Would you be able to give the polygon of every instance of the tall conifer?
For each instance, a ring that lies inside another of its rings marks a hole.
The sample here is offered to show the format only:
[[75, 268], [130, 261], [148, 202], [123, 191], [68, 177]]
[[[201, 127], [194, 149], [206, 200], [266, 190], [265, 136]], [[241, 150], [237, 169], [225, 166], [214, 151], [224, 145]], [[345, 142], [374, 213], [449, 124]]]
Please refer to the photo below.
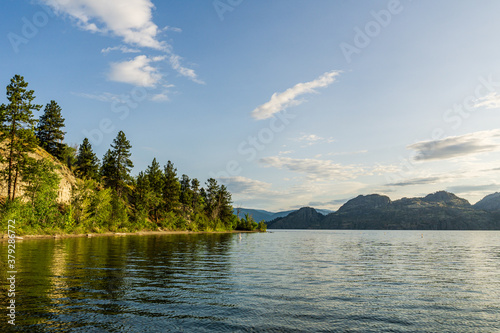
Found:
[[66, 133], [61, 130], [64, 126], [64, 119], [61, 114], [61, 107], [53, 100], [45, 106], [44, 113], [39, 119], [36, 131], [36, 135], [39, 141], [40, 146], [56, 158], [62, 161], [65, 150], [65, 146], [62, 142]]
[[5, 145], [0, 145], [2, 150], [1, 155], [5, 156], [7, 167], [2, 172], [2, 176], [7, 182], [7, 191], [8, 199], [14, 200], [16, 196], [16, 189], [18, 181], [22, 177], [23, 169], [26, 165], [28, 157], [28, 152], [33, 151], [37, 144], [37, 140], [34, 131], [36, 121], [33, 117], [33, 111], [40, 111], [41, 105], [31, 104], [35, 98], [33, 90], [28, 90], [28, 83], [24, 81], [23, 77], [19, 75], [15, 75], [6, 89], [6, 93], [9, 104], [2, 104], [0, 108], [3, 120], [3, 125], [0, 131], [0, 142], [6, 141]]

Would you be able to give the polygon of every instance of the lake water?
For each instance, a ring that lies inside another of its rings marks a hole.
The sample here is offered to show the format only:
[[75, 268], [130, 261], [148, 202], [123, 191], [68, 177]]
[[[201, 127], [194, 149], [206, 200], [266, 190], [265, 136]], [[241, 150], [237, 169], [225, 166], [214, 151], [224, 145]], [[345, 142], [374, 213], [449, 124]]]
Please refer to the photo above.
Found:
[[104, 237], [18, 241], [16, 249], [16, 329], [7, 324], [6, 258], [7, 242], [0, 243], [2, 290], [0, 297], [2, 308], [0, 331], [41, 332], [500, 332], [500, 232], [494, 231], [273, 231], [269, 233], [235, 234], [204, 234]]

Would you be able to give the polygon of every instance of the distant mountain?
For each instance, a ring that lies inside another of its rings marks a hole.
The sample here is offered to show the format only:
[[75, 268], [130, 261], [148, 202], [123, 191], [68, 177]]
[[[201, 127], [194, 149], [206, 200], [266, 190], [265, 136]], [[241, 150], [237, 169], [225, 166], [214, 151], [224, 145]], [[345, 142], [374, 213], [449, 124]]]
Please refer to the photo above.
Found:
[[[313, 209], [306, 207], [285, 217], [278, 218], [268, 222], [268, 229], [399, 229], [422, 230], [500, 230], [500, 213], [490, 212], [496, 210], [494, 203], [500, 203], [500, 195], [485, 199], [484, 205], [479, 203], [473, 206], [466, 200], [458, 197], [454, 193], [440, 191], [421, 198], [404, 198], [394, 201], [386, 196], [376, 194], [366, 195], [361, 195], [345, 203], [338, 211], [324, 216]], [[488, 207], [489, 211], [478, 207]]]
[[483, 210], [488, 211], [500, 211], [500, 193], [498, 192], [488, 195], [474, 205], [474, 208]]
[[323, 214], [317, 212], [314, 208], [308, 207], [304, 207], [287, 215], [286, 217], [281, 217], [273, 220], [272, 227], [274, 229], [316, 229], [320, 228], [320, 224], [321, 220], [325, 217]]
[[[247, 213], [253, 217], [255, 221], [259, 222], [259, 221], [263, 220], [267, 222], [278, 218], [286, 216], [293, 212], [295, 212], [298, 210], [292, 210], [276, 212], [270, 212], [265, 210], [261, 210], [244, 208], [233, 208], [233, 214], [238, 215], [239, 210], [239, 218], [244, 217], [246, 213]], [[332, 212], [331, 210], [321, 209], [317, 209], [316, 211], [324, 215], [326, 215]]]

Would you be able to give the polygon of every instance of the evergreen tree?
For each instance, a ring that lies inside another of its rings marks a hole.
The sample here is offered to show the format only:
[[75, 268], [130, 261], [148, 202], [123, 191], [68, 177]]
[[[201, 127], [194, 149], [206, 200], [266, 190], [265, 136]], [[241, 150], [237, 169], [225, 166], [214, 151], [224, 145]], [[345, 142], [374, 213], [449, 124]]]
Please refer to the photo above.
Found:
[[116, 165], [115, 159], [111, 150], [112, 149], [108, 149], [104, 156], [103, 155], [102, 164], [100, 170], [100, 175], [103, 179], [105, 185], [110, 188], [113, 187], [113, 181], [116, 177], [115, 172], [116, 174], [116, 170], [115, 163]]
[[71, 170], [72, 170], [76, 163], [77, 157], [78, 145], [75, 145], [71, 146], [67, 144], [62, 144], [62, 156], [60, 159], [61, 162], [65, 163], [67, 167]]
[[36, 135], [39, 141], [40, 146], [56, 158], [62, 161], [64, 153], [65, 146], [62, 142], [66, 133], [61, 130], [64, 126], [64, 119], [61, 114], [61, 107], [53, 100], [47, 104], [44, 110], [44, 114], [39, 118], [38, 125], [36, 129]]
[[227, 189], [225, 185], [218, 185], [216, 180], [214, 178], [210, 178], [206, 183], [207, 188], [201, 192], [204, 196], [205, 206], [205, 211], [212, 221], [220, 220], [224, 225], [225, 229], [230, 229], [233, 213], [232, 214], [233, 208], [231, 204], [231, 194]]
[[92, 148], [88, 138], [85, 138], [79, 148], [76, 163], [76, 172], [81, 178], [96, 179], [98, 174], [98, 158], [92, 150]]
[[152, 194], [151, 203], [152, 206], [150, 212], [152, 218], [158, 223], [161, 216], [160, 212], [162, 208], [161, 206], [163, 193], [164, 181], [164, 176], [159, 164], [156, 160], [156, 158], [154, 158], [151, 165], [147, 168], [145, 173], [148, 179], [148, 183]]
[[218, 216], [219, 213], [218, 208], [218, 197], [219, 187], [216, 180], [213, 178], [209, 178], [206, 183], [206, 187], [203, 191], [205, 206], [205, 211], [208, 217], [209, 216], [211, 220], [215, 220]]
[[180, 184], [177, 177], [176, 171], [177, 171], [174, 167], [172, 162], [169, 160], [167, 164], [164, 168], [164, 176], [163, 193], [164, 207], [166, 212], [175, 212], [179, 205], [180, 188]]
[[233, 215], [233, 211], [231, 193], [227, 189], [226, 185], [221, 185], [217, 194], [218, 213], [218, 217], [224, 225], [225, 229], [231, 229], [231, 223]]
[[119, 197], [122, 197], [125, 192], [127, 184], [131, 180], [130, 175], [130, 171], [133, 167], [133, 163], [130, 159], [131, 154], [130, 152], [131, 146], [130, 142], [126, 139], [124, 132], [120, 131], [111, 145], [112, 150], [108, 150], [108, 151], [103, 159], [103, 175], [105, 178], [105, 183], [116, 191]]
[[36, 121], [33, 117], [33, 111], [40, 111], [41, 105], [32, 104], [35, 97], [33, 90], [28, 90], [28, 83], [24, 81], [23, 77], [19, 75], [15, 75], [6, 89], [6, 93], [9, 104], [2, 104], [0, 108], [3, 119], [3, 124], [0, 135], [0, 142], [7, 141], [2, 147], [1, 155], [6, 157], [7, 166], [1, 173], [3, 178], [7, 180], [7, 191], [8, 199], [14, 200], [16, 195], [16, 189], [19, 178], [22, 177], [23, 168], [26, 164], [28, 153], [35, 149], [37, 142], [36, 136], [34, 134], [34, 128]]
[[183, 174], [181, 178], [180, 185], [180, 202], [182, 205], [182, 207], [185, 214], [189, 208], [191, 208], [192, 204], [192, 200], [193, 194], [191, 187], [191, 181], [188, 175]]
[[198, 211], [202, 205], [202, 197], [200, 193], [200, 187], [199, 189], [200, 184], [198, 180], [199, 179], [194, 178], [191, 182], [192, 200], [191, 206], [194, 212], [198, 212]]

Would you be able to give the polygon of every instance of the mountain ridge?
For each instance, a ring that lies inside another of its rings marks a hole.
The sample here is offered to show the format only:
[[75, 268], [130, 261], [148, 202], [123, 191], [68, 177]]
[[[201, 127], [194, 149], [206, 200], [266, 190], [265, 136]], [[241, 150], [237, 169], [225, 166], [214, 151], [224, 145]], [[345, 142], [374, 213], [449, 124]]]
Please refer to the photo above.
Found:
[[[300, 209], [275, 212], [268, 211], [259, 209], [241, 208], [233, 208], [233, 214], [238, 216], [241, 218], [247, 213], [253, 217], [255, 221], [259, 221], [263, 220], [266, 222], [273, 220], [280, 217], [284, 217], [290, 214], [299, 210]], [[314, 209], [318, 212], [324, 215], [333, 212], [332, 210], [322, 209]]]
[[[299, 214], [293, 213], [287, 216], [277, 218], [268, 222], [268, 229], [365, 229], [430, 230], [500, 230], [500, 194], [487, 196], [483, 200], [488, 199], [482, 204], [472, 205], [465, 199], [459, 197], [452, 193], [444, 191], [439, 191], [423, 197], [411, 198], [403, 198], [393, 201], [387, 196], [378, 194], [360, 195], [348, 201], [335, 212], [319, 217], [317, 211], [312, 212], [310, 207], [301, 208], [298, 212], [307, 209], [308, 213], [303, 212]], [[307, 221], [308, 217], [312, 221]]]

